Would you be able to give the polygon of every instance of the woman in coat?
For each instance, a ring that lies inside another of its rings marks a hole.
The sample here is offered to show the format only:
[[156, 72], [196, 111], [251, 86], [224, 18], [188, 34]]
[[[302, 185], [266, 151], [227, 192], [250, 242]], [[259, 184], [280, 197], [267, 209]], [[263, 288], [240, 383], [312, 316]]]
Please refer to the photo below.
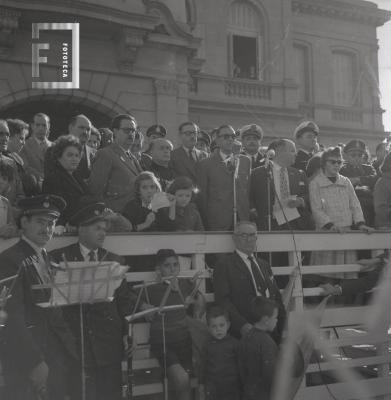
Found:
[[45, 176], [43, 183], [42, 192], [46, 194], [54, 194], [60, 196], [65, 199], [67, 205], [60, 217], [58, 221], [58, 225], [65, 226], [69, 219], [77, 210], [78, 205], [81, 199], [91, 195], [85, 182], [75, 174], [77, 168], [81, 159], [82, 146], [77, 138], [68, 134], [67, 136], [61, 136], [54, 142], [52, 153], [55, 160], [52, 170]]

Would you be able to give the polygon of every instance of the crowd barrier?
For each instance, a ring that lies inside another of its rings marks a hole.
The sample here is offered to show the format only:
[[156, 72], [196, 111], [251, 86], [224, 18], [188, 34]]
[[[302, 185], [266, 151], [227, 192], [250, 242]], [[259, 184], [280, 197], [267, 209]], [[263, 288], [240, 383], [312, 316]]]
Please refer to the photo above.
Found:
[[[363, 323], [368, 312], [368, 306], [339, 306], [328, 306], [323, 317], [321, 327], [321, 335], [335, 350], [336, 360], [356, 369], [360, 372], [374, 398], [391, 399], [391, 382], [390, 371], [391, 355], [389, 351], [389, 335], [371, 335], [359, 328]], [[184, 274], [194, 275], [195, 270], [203, 272], [203, 278], [209, 277], [209, 272], [205, 267], [205, 255], [231, 252], [235, 248], [230, 233], [211, 232], [199, 233], [110, 234], [106, 239], [105, 248], [120, 255], [154, 255], [158, 249], [171, 248], [181, 255], [191, 256], [191, 266]], [[257, 249], [261, 252], [279, 252], [284, 251], [289, 253], [289, 266], [273, 268], [274, 275], [288, 275], [301, 258], [301, 252], [312, 251], [371, 249], [375, 254], [391, 247], [391, 232], [378, 231], [369, 235], [361, 232], [335, 233], [311, 232], [298, 232], [293, 234], [288, 232], [258, 232]], [[139, 323], [133, 330], [139, 346], [133, 360], [133, 369], [132, 390], [133, 398], [146, 399], [155, 399], [163, 391], [163, 387], [157, 361], [150, 356], [148, 342], [148, 323]], [[307, 400], [315, 398], [319, 400], [334, 399], [343, 400], [353, 398], [350, 383], [329, 380], [330, 373], [337, 367], [333, 362], [317, 362], [309, 365], [304, 381], [296, 396], [296, 400]], [[324, 274], [336, 272], [359, 272], [359, 266], [355, 264], [345, 265], [305, 266], [301, 268], [302, 275], [309, 274]], [[304, 297], [317, 294], [318, 290], [310, 288], [302, 289], [300, 274], [296, 279], [293, 293], [294, 301], [294, 309], [304, 309]], [[48, 250], [69, 245], [77, 239], [71, 236], [54, 237], [48, 246]], [[152, 280], [154, 274], [150, 272], [128, 272], [127, 281]], [[16, 239], [0, 241], [0, 252], [14, 243]], [[208, 293], [204, 282], [200, 289], [205, 292], [207, 301], [213, 301], [213, 293]], [[321, 380], [307, 379], [313, 373], [321, 376]]]

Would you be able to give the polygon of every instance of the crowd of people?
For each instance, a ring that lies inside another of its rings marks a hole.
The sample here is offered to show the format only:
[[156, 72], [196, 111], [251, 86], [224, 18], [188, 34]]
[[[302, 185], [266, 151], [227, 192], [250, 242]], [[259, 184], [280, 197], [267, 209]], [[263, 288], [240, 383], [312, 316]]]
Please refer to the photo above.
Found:
[[[199, 357], [200, 396], [209, 400], [220, 399], [229, 400], [269, 398], [286, 315], [279, 289], [269, 264], [256, 250], [257, 231], [316, 230], [339, 232], [355, 229], [369, 233], [375, 229], [388, 229], [391, 225], [391, 157], [387, 143], [379, 143], [373, 162], [364, 141], [356, 139], [327, 149], [317, 142], [321, 134], [315, 122], [305, 121], [297, 126], [291, 138], [278, 138], [263, 148], [263, 129], [257, 124], [245, 125], [236, 131], [231, 125], [222, 125], [209, 133], [203, 131], [193, 122], [184, 122], [178, 128], [178, 147], [174, 148], [163, 125], [151, 125], [143, 135], [134, 117], [128, 114], [116, 115], [110, 127], [96, 128], [86, 115], [78, 115], [70, 120], [67, 133], [50, 142], [50, 117], [43, 113], [34, 114], [30, 125], [18, 119], [0, 120], [0, 236], [6, 238], [21, 235], [21, 240], [0, 255], [0, 280], [17, 275], [9, 287], [11, 296], [3, 307], [0, 335], [0, 354], [8, 400], [45, 399], [81, 399], [84, 381], [88, 400], [122, 399], [121, 361], [125, 352], [130, 354], [125, 317], [135, 308], [144, 311], [160, 305], [163, 297], [168, 305], [183, 303], [189, 308], [168, 311], [164, 327], [159, 315], [151, 314], [151, 352], [166, 371], [170, 387], [180, 400], [190, 399], [190, 376], [194, 368], [193, 335], [189, 318], [203, 319], [205, 306], [193, 280], [181, 280], [178, 256], [170, 249], [158, 250], [156, 257], [143, 256], [124, 260], [103, 249], [106, 232], [233, 231], [234, 253], [213, 259], [213, 285], [216, 303], [207, 307], [205, 329], [210, 331]], [[115, 292], [114, 302], [89, 305], [83, 308], [84, 341], [81, 340], [80, 311], [78, 306], [44, 309], [37, 304], [48, 300], [48, 290], [34, 290], [33, 285], [48, 283], [63, 260], [93, 262], [105, 259], [130, 265], [133, 270], [156, 270], [160, 278], [150, 289], [150, 295], [138, 301], [135, 289], [124, 281]], [[358, 259], [356, 251], [314, 252], [304, 256], [303, 263], [320, 265], [350, 263]], [[349, 276], [333, 276], [310, 284], [322, 284], [325, 291], [335, 294], [352, 292]], [[53, 235], [71, 232], [78, 234], [78, 243], [47, 254], [44, 248]], [[272, 266], [288, 266], [287, 253], [273, 253]], [[362, 291], [376, 282], [376, 274], [365, 281], [358, 280]], [[86, 380], [82, 381], [81, 352]]]

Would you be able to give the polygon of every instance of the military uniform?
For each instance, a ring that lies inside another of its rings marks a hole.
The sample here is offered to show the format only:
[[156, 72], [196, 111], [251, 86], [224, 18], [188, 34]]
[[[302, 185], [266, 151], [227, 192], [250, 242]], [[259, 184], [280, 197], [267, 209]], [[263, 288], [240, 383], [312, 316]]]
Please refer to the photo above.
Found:
[[[86, 377], [86, 392], [88, 400], [122, 400], [122, 383], [121, 362], [124, 357], [124, 351], [122, 337], [128, 334], [128, 325], [124, 317], [132, 312], [132, 307], [136, 300], [136, 295], [128, 289], [127, 284], [125, 280], [115, 292], [113, 301], [93, 304], [83, 304], [83, 313]], [[105, 208], [104, 203], [94, 203], [82, 208], [71, 219], [72, 224], [76, 226], [83, 224], [88, 225], [103, 219]], [[78, 353], [81, 357], [80, 309], [78, 305], [64, 306], [64, 316], [77, 342]], [[50, 253], [53, 260], [60, 262], [64, 260], [71, 261], [85, 261], [79, 242], [63, 248], [57, 249]], [[71, 396], [72, 400], [81, 399], [81, 366], [79, 361], [74, 367], [71, 379], [72, 392]], [[104, 260], [109, 261], [116, 261], [123, 265], [122, 258], [115, 254], [108, 252], [101, 247], [94, 252], [96, 261]]]
[[[242, 142], [244, 137], [249, 136], [255, 136], [259, 141], [259, 145], [263, 137], [263, 130], [259, 125], [253, 124], [251, 125], [246, 125], [240, 128], [238, 132], [241, 138]], [[241, 153], [248, 156], [251, 160], [251, 171], [258, 167], [265, 165], [265, 159], [264, 155], [260, 151], [260, 149], [258, 149], [257, 153], [252, 155], [244, 151]]]
[[[374, 186], [378, 178], [376, 171], [371, 165], [363, 164], [356, 166], [346, 162], [341, 169], [340, 174], [349, 178], [359, 178], [359, 182], [354, 184], [355, 191], [360, 202], [363, 212], [366, 224], [370, 226], [374, 226], [374, 215], [373, 192]], [[344, 152], [347, 153], [352, 150], [361, 150], [363, 153], [367, 150], [364, 142], [360, 140], [352, 140], [345, 145]]]
[[[47, 289], [32, 289], [33, 285], [45, 283], [45, 278], [54, 270], [45, 252], [39, 252], [38, 247], [27, 238], [23, 238], [0, 255], [0, 279], [17, 274], [17, 278], [11, 292], [12, 297], [8, 301], [5, 308], [8, 315], [5, 327], [2, 332], [0, 348], [1, 359], [5, 381], [6, 400], [25, 400], [36, 399], [38, 394], [32, 386], [29, 376], [34, 368], [44, 361], [48, 365], [49, 374], [44, 393], [40, 392], [39, 395], [50, 400], [63, 400], [68, 388], [67, 378], [71, 361], [75, 361], [77, 356], [74, 338], [63, 317], [62, 308], [49, 307], [45, 308], [38, 306], [39, 303], [48, 302], [51, 292]], [[54, 212], [57, 218], [61, 210], [54, 211], [52, 200], [58, 196], [38, 196], [34, 198], [24, 199], [19, 205], [31, 214], [44, 214]]]

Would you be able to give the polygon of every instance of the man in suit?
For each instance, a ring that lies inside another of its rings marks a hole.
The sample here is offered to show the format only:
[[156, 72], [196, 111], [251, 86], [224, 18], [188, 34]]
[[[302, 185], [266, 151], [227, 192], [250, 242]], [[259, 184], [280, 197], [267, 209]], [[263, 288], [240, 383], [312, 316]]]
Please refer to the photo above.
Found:
[[43, 113], [38, 113], [34, 115], [31, 125], [31, 136], [27, 139], [23, 148], [20, 153], [26, 168], [26, 172], [31, 174], [42, 184], [44, 176], [44, 169], [45, 155], [48, 149], [52, 146], [52, 142], [48, 140], [50, 129], [50, 117]]
[[68, 131], [69, 134], [77, 137], [82, 145], [82, 149], [81, 158], [79, 165], [76, 171], [77, 175], [84, 180], [88, 179], [91, 171], [92, 162], [94, 158], [95, 152], [93, 148], [88, 145], [88, 140], [90, 139], [92, 127], [91, 122], [85, 115], [81, 114], [76, 116], [71, 119], [69, 124]]
[[263, 130], [259, 125], [253, 124], [251, 125], [246, 125], [240, 128], [239, 131], [243, 147], [243, 154], [247, 155], [251, 160], [251, 170], [263, 165], [265, 161], [264, 156], [260, 151], [261, 147], [261, 143], [263, 138]]
[[176, 175], [177, 176], [186, 176], [192, 179], [193, 183], [196, 183], [196, 163], [199, 161], [208, 157], [207, 153], [196, 148], [197, 140], [197, 136], [200, 130], [196, 124], [192, 122], [184, 122], [178, 127], [181, 146], [172, 151], [170, 164]]
[[304, 121], [295, 128], [294, 134], [294, 138], [296, 145], [297, 149], [297, 153], [295, 161], [293, 167], [300, 170], [306, 171], [307, 164], [309, 160], [313, 155], [318, 145], [317, 139], [319, 134], [319, 128], [314, 122], [310, 121]]
[[64, 400], [68, 388], [69, 366], [76, 360], [77, 356], [74, 338], [63, 317], [62, 308], [49, 307], [43, 308], [37, 304], [49, 301], [50, 293], [47, 289], [33, 289], [33, 285], [49, 283], [51, 275], [55, 272], [55, 268], [50, 262], [45, 249], [47, 242], [51, 239], [57, 219], [65, 206], [65, 202], [61, 197], [50, 195], [41, 195], [20, 200], [21, 215], [18, 221], [22, 234], [20, 241], [0, 254], [0, 279], [17, 274], [16, 282], [10, 286], [11, 296], [5, 307], [8, 317], [5, 327], [2, 331], [2, 337], [0, 345], [0, 355], [6, 387], [5, 400], [34, 400], [38, 399]]
[[114, 142], [100, 150], [96, 154], [89, 180], [89, 186], [91, 194], [101, 199], [108, 207], [117, 212], [122, 212], [124, 207], [134, 197], [134, 181], [142, 169], [139, 163], [131, 153], [130, 148], [133, 142], [137, 127], [137, 122], [134, 117], [128, 114], [120, 114], [114, 118], [111, 125], [114, 135]]
[[216, 142], [218, 147], [211, 157], [200, 161], [197, 165], [197, 182], [200, 190], [199, 195], [199, 204], [204, 223], [208, 230], [223, 231], [232, 230], [234, 219], [234, 180], [236, 184], [236, 208], [238, 220], [248, 220], [249, 216], [249, 199], [248, 201], [251, 161], [247, 156], [241, 155], [233, 156], [233, 148], [235, 137], [235, 131], [230, 125], [221, 125], [217, 131]]
[[257, 237], [257, 229], [254, 223], [246, 221], [240, 221], [236, 227], [233, 236], [234, 243], [236, 248], [234, 252], [220, 259], [214, 271], [213, 278], [213, 283], [216, 302], [229, 311], [230, 317], [232, 334], [238, 338], [246, 334], [252, 327], [253, 319], [250, 311], [252, 300], [257, 296], [262, 296], [276, 301], [279, 306], [279, 311], [277, 327], [274, 333], [276, 341], [280, 342], [285, 319], [285, 311], [279, 290], [275, 283], [271, 268], [266, 262], [256, 257]]
[[373, 195], [373, 190], [378, 177], [376, 171], [373, 166], [364, 162], [364, 157], [367, 150], [366, 144], [361, 140], [350, 140], [345, 146], [343, 150], [346, 163], [341, 167], [340, 174], [349, 178], [355, 189], [356, 194], [360, 202], [366, 224], [370, 226], [374, 226], [375, 218]]
[[[129, 290], [126, 281], [123, 281], [120, 287], [116, 290], [113, 301], [93, 304], [87, 304], [83, 306], [84, 337], [85, 353], [86, 391], [88, 400], [121, 400], [122, 385], [121, 364], [127, 344], [128, 325], [124, 316], [131, 314], [133, 306], [137, 299], [137, 295]], [[51, 256], [56, 262], [67, 261], [91, 262], [100, 261], [115, 261], [123, 264], [122, 258], [102, 248], [106, 236], [107, 226], [105, 214], [106, 206], [102, 203], [91, 203], [76, 212], [71, 219], [71, 224], [78, 227], [78, 242], [52, 252]], [[64, 316], [77, 341], [78, 353], [81, 354], [80, 311], [78, 305], [64, 307]], [[73, 390], [71, 394], [72, 400], [81, 400], [81, 367], [79, 363], [73, 370], [71, 381], [71, 386]]]
[[[307, 177], [303, 171], [293, 168], [292, 165], [295, 161], [296, 151], [295, 145], [292, 141], [285, 139], [278, 139], [269, 146], [275, 151], [275, 156], [272, 162], [267, 165], [259, 167], [253, 170], [251, 175], [250, 194], [250, 200], [252, 207], [256, 208], [257, 216], [257, 225], [259, 230], [287, 230], [291, 229], [308, 230], [314, 229], [312, 218], [309, 210], [308, 189]], [[278, 221], [277, 215], [281, 210], [281, 206], [289, 208], [296, 208], [298, 212], [297, 218], [289, 221]], [[270, 213], [271, 219], [271, 225], [269, 228], [268, 217]], [[268, 192], [268, 187], [270, 187], [270, 195]], [[268, 183], [270, 178], [270, 186]]]

